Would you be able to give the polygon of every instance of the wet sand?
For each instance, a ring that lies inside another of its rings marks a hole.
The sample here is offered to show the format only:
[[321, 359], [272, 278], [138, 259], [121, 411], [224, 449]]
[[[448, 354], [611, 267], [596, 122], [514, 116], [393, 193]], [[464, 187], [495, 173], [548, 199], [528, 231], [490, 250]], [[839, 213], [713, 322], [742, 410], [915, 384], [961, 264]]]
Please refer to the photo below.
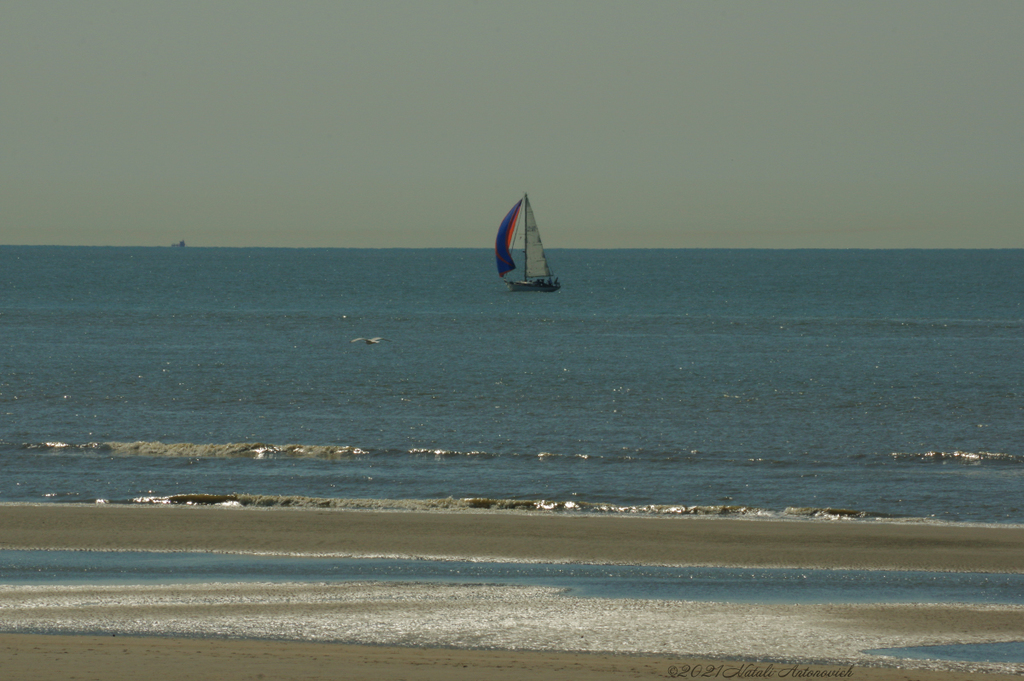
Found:
[[473, 558], [503, 561], [533, 561], [753, 567], [839, 568], [1024, 573], [1024, 527], [983, 527], [843, 521], [773, 521], [709, 518], [597, 517], [511, 512], [398, 512], [162, 506], [158, 507], [34, 505], [0, 505], [0, 548], [47, 549], [215, 551], [436, 558]]
[[[564, 680], [613, 681], [675, 678], [692, 678], [691, 671], [710, 672], [710, 678], [831, 678], [861, 681], [962, 681], [972, 679], [991, 681], [1018, 681], [1019, 675], [878, 668], [799, 665], [795, 674], [782, 675], [794, 666], [690, 658], [534, 652], [473, 651], [271, 641], [23, 635], [0, 635], [0, 666], [6, 679], [25, 681], [89, 680], [116, 681], [180, 681], [184, 679], [217, 679], [228, 681], [267, 679], [374, 681], [475, 681]], [[848, 676], [812, 676], [804, 672], [847, 672]]]
[[[0, 634], [0, 668], [11, 679], [52, 679], [289, 678], [460, 679], [668, 678], [699, 663], [717, 668], [716, 678], [779, 678], [795, 662], [830, 661], [835, 664], [807, 668], [859, 679], [913, 679], [1020, 678], [1024, 665], [978, 665], [867, 658], [859, 650], [884, 646], [1024, 640], [1024, 609], [1011, 606], [900, 605], [757, 605], [569, 598], [549, 588], [381, 583], [325, 585], [185, 585], [142, 587], [5, 587], [0, 590], [0, 629], [49, 632], [55, 635]], [[733, 519], [545, 516], [520, 513], [418, 513], [183, 507], [47, 506], [0, 505], [0, 549], [168, 550], [594, 562], [722, 566], [901, 569], [986, 572], [1024, 572], [1024, 529], [948, 526], [891, 523], [746, 521]], [[311, 642], [319, 637], [374, 645]], [[81, 632], [118, 633], [94, 638]], [[469, 649], [515, 647], [516, 651]]]

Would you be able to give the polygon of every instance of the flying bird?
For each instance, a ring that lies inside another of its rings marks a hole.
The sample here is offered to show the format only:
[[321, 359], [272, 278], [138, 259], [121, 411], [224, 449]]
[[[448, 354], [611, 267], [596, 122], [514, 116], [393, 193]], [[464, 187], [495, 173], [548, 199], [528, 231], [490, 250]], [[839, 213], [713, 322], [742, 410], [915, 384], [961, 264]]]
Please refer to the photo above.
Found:
[[385, 338], [379, 337], [369, 338], [371, 339], [363, 338], [356, 338], [349, 342], [355, 343], [356, 342], [362, 341], [369, 345], [373, 344], [377, 344], [383, 341], [390, 340]]

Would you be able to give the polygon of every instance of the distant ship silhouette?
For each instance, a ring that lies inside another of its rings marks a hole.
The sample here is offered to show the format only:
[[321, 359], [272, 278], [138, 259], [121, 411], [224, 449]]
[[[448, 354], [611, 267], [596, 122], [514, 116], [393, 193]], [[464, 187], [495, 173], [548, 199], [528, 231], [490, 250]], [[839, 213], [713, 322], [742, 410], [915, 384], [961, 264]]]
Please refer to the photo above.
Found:
[[171, 244], [172, 247], [185, 247], [186, 245], [184, 240], [183, 240], [178, 243], [174, 244]]

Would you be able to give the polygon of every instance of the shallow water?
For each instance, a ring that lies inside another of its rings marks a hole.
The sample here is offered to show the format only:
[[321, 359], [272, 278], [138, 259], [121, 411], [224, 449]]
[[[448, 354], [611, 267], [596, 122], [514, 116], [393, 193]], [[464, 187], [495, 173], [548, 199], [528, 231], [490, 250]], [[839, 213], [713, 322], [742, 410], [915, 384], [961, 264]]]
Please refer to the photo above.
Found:
[[924, 646], [870, 650], [864, 651], [869, 654], [890, 656], [905, 659], [928, 660], [943, 660], [992, 663], [1024, 663], [1024, 641], [1009, 641], [1005, 642]]
[[324, 557], [254, 556], [206, 553], [59, 551], [6, 551], [0, 551], [0, 584], [163, 584], [209, 582], [254, 582], [303, 583], [357, 581], [475, 583], [554, 587], [578, 597], [774, 604], [847, 603], [954, 603], [1024, 605], [1024, 575], [851, 570], [712, 568], [411, 560], [343, 559]]

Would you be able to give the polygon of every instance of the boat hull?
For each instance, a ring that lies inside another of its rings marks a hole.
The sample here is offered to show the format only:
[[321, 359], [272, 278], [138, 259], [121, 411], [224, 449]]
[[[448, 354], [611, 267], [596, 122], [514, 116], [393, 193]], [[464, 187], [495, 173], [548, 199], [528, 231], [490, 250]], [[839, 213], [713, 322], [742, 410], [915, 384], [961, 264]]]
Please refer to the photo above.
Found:
[[543, 281], [538, 280], [536, 281], [507, 281], [505, 282], [509, 290], [515, 292], [554, 292], [560, 290], [560, 284], [556, 283], [549, 284]]

